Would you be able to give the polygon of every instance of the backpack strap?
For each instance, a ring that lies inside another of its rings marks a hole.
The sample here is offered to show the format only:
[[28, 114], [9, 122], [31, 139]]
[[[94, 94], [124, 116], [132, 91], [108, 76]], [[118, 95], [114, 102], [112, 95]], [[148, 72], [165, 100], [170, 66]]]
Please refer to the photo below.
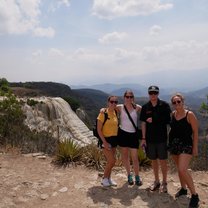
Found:
[[107, 111], [106, 110], [104, 113], [104, 118], [103, 127], [106, 122], [108, 118], [109, 120], [108, 115]]
[[[104, 125], [109, 118], [108, 119], [108, 114], [106, 110], [105, 110], [104, 114], [104, 118], [103, 127]], [[118, 118], [118, 114], [116, 110], [114, 110], [117, 118]]]

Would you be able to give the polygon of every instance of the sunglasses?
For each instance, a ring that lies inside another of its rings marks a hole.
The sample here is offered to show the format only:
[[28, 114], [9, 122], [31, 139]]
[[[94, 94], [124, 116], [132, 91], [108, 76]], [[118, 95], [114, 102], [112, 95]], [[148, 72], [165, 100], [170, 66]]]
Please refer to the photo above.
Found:
[[158, 92], [152, 91], [153, 92], [149, 92], [149, 95], [158, 95]]
[[132, 98], [134, 98], [134, 96], [125, 96], [127, 99]]
[[179, 100], [175, 101], [172, 102], [173, 105], [180, 104], [182, 102]]
[[114, 101], [110, 100], [109, 102], [112, 104], [118, 104], [118, 101]]

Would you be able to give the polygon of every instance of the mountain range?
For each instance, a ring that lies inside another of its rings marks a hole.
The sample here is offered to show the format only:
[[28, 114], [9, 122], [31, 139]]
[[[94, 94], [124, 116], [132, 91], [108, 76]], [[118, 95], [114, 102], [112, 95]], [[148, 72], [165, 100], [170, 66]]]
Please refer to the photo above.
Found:
[[[86, 88], [97, 89], [110, 93], [120, 88], [124, 88], [128, 87], [135, 91], [136, 96], [141, 96], [146, 95], [147, 91], [147, 87], [150, 85], [158, 85], [161, 89], [161, 93], [168, 94], [178, 91], [183, 92], [195, 91], [207, 87], [208, 83], [207, 84], [208, 72], [208, 68], [205, 69], [189, 70], [177, 70], [173, 69], [169, 70], [163, 70], [155, 72], [146, 72], [145, 74], [137, 75], [132, 75], [126, 76], [122, 78], [116, 78], [118, 77], [113, 78], [114, 82], [110, 81], [104, 82], [101, 80], [99, 80], [98, 84], [77, 85], [73, 85], [69, 84], [73, 89], [82, 88]], [[101, 83], [108, 83], [106, 84], [99, 84]], [[136, 93], [138, 89], [138, 94]], [[105, 81], [108, 78], [106, 77]], [[87, 79], [86, 81], [85, 83], [87, 83]]]
[[[106, 83], [104, 84], [103, 84], [87, 86], [81, 85], [83, 86], [71, 86], [72, 89], [90, 89], [99, 90], [105, 92], [105, 93], [119, 96], [123, 96], [124, 93], [127, 89], [131, 89], [134, 93], [136, 98], [137, 97], [147, 97], [147, 91], [148, 87], [140, 84], [127, 84], [129, 83], [123, 84], [118, 84]], [[171, 95], [177, 92], [178, 92], [182, 93], [185, 97], [189, 97], [193, 100], [197, 100], [199, 101], [196, 101], [200, 103], [205, 101], [208, 94], [208, 87], [205, 87], [201, 89], [189, 91], [184, 90], [186, 89], [179, 91], [178, 89], [174, 88], [162, 88], [164, 87], [160, 88], [160, 97], [166, 100], [167, 101], [169, 101]]]
[[[123, 94], [125, 90], [131, 88], [134, 92], [136, 97], [135, 101], [141, 105], [148, 101], [147, 87], [141, 85], [135, 84], [119, 84], [121, 85], [108, 84], [88, 86], [85, 89], [83, 85], [81, 89], [73, 89], [73, 87], [64, 84], [51, 82], [29, 82], [23, 83], [10, 83], [14, 93], [20, 97], [24, 96], [31, 97], [41, 96], [64, 97], [62, 98], [70, 97], [78, 101], [80, 105], [80, 107], [84, 109], [89, 117], [90, 123], [90, 127], [96, 118], [100, 109], [101, 108], [106, 106], [107, 102], [107, 98], [109, 94], [113, 94], [119, 96], [119, 103], [123, 103]], [[201, 130], [205, 129], [207, 125], [207, 119], [199, 111], [200, 107], [203, 102], [207, 103], [208, 87], [198, 90], [186, 92], [182, 92], [185, 96], [185, 104], [196, 113], [200, 121], [200, 126]], [[170, 103], [170, 98], [174, 91], [165, 88], [161, 88], [160, 93], [160, 98]]]

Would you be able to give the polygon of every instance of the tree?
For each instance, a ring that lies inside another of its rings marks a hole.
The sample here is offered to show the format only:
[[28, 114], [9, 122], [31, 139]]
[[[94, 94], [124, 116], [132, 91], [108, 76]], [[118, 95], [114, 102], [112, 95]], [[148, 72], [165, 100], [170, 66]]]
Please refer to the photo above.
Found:
[[6, 143], [7, 139], [9, 138], [11, 139], [17, 133], [16, 131], [17, 127], [21, 125], [23, 122], [24, 117], [20, 102], [17, 100], [14, 94], [12, 94], [12, 91], [9, 86], [9, 82], [4, 78], [1, 78], [0, 81], [0, 129], [0, 137], [1, 141], [0, 143]]
[[7, 93], [11, 91], [9, 87], [9, 82], [5, 79], [7, 78], [0, 78], [0, 91], [2, 96], [4, 93]]
[[208, 116], [208, 94], [206, 97], [207, 101], [202, 103], [200, 109], [201, 113], [202, 112], [204, 116]]

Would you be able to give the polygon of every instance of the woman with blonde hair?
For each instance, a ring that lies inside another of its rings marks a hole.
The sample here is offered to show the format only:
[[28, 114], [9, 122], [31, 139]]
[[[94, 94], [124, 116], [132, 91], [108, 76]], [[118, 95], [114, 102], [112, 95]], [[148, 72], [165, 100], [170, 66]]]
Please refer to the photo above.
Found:
[[136, 127], [137, 127], [138, 114], [141, 110], [141, 106], [137, 104], [135, 104], [134, 99], [134, 95], [132, 91], [131, 90], [127, 90], [124, 94], [124, 104], [121, 104], [117, 105], [117, 110], [119, 113], [120, 117], [120, 121], [118, 137], [119, 143], [121, 150], [122, 161], [127, 173], [128, 181], [129, 185], [133, 185], [134, 183], [133, 177], [131, 173], [130, 158], [131, 157], [133, 163], [133, 167], [135, 179], [135, 184], [139, 186], [143, 185], [142, 184], [142, 181], [139, 175], [139, 166], [138, 155], [139, 141], [139, 137], [138, 133], [135, 128]]
[[100, 112], [97, 118], [97, 131], [101, 140], [99, 143], [99, 147], [102, 149], [104, 154], [107, 161], [107, 163], [104, 170], [104, 176], [102, 181], [102, 185], [105, 186], [117, 186], [116, 182], [111, 179], [111, 173], [116, 161], [115, 155], [118, 142], [117, 136], [118, 130], [118, 121], [117, 114], [115, 110], [118, 103], [118, 99], [117, 96], [109, 96], [108, 99], [107, 108], [105, 109], [106, 117], [107, 115], [107, 120], [105, 120], [105, 114]]
[[[139, 140], [139, 136], [137, 131], [136, 130], [137, 126], [138, 114], [141, 110], [141, 106], [137, 104], [135, 104], [134, 99], [134, 93], [130, 90], [126, 90], [124, 94], [124, 104], [118, 104], [116, 107], [116, 111], [118, 112], [119, 116], [119, 120], [118, 141], [118, 145], [120, 146], [121, 152], [122, 162], [126, 170], [128, 183], [129, 185], [133, 185], [134, 184], [133, 175], [132, 176], [131, 171], [130, 156], [131, 158], [133, 163], [133, 167], [135, 179], [135, 184], [139, 186], [143, 185], [142, 184], [142, 181], [139, 175], [139, 165], [138, 156]], [[103, 108], [99, 111], [103, 114], [104, 114], [105, 108]]]
[[187, 186], [191, 193], [191, 197], [189, 205], [189, 208], [193, 208], [198, 207], [199, 199], [198, 195], [196, 192], [193, 180], [188, 170], [188, 167], [193, 156], [198, 156], [198, 122], [196, 117], [192, 111], [186, 109], [184, 103], [184, 97], [179, 92], [171, 97], [171, 102], [174, 108], [173, 113], [172, 111], [171, 129], [169, 133], [169, 150], [173, 160], [175, 162], [178, 172], [179, 179], [181, 184], [181, 189], [175, 194], [176, 199], [182, 195], [187, 195]]

